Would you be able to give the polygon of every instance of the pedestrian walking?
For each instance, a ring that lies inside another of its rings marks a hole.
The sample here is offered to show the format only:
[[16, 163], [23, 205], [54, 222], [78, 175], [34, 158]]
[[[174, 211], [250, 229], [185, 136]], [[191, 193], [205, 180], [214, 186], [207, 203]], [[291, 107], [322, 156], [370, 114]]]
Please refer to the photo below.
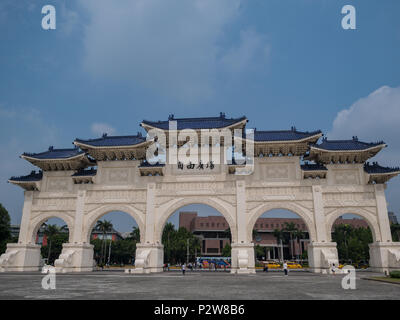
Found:
[[288, 274], [288, 269], [286, 261], [285, 261], [283, 265], [284, 275], [287, 276]]
[[183, 275], [185, 275], [186, 265], [184, 262], [182, 265], [182, 271]]
[[334, 262], [332, 265], [331, 271], [333, 275], [334, 274], [335, 276], [336, 271], [336, 267]]

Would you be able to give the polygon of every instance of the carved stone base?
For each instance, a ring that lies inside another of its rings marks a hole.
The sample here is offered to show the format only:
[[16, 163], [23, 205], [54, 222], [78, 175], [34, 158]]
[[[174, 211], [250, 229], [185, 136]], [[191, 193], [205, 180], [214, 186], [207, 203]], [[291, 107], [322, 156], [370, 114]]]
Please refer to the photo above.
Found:
[[30, 271], [38, 271], [40, 267], [40, 250], [41, 246], [34, 244], [27, 244], [9, 243], [7, 245], [7, 249], [5, 253], [0, 256], [0, 272]]
[[84, 272], [93, 271], [94, 264], [93, 255], [93, 245], [89, 244], [76, 244], [64, 243], [62, 251], [59, 257], [55, 262], [56, 272], [64, 273], [71, 272]]
[[164, 256], [163, 245], [157, 244], [137, 244], [136, 248], [136, 252], [135, 269], [131, 269], [131, 273], [154, 273], [163, 271], [163, 262]]
[[391, 270], [400, 270], [400, 242], [388, 242], [384, 243], [380, 242], [376, 242], [369, 245], [370, 251], [369, 249], [370, 255], [370, 270], [376, 272], [380, 272], [388, 274]]
[[231, 273], [244, 274], [250, 274], [255, 273], [254, 245], [253, 243], [244, 243], [240, 244], [232, 244], [232, 250], [231, 257], [232, 255], [231, 264]]
[[323, 273], [325, 274], [332, 272], [333, 263], [337, 269], [339, 267], [338, 254], [336, 244], [335, 242], [313, 242], [308, 245], [308, 259], [311, 272], [319, 273]]

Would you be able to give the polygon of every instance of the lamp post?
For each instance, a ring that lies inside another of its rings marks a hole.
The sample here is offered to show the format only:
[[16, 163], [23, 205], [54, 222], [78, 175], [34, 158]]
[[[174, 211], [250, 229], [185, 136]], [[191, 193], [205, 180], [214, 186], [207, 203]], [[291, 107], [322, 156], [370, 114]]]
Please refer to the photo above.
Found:
[[188, 265], [189, 261], [189, 237], [187, 240], [187, 258], [186, 262]]

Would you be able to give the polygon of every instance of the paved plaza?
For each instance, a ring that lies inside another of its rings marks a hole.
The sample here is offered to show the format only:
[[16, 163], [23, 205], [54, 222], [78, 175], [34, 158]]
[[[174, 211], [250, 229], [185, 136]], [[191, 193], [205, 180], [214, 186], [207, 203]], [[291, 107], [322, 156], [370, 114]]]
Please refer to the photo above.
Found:
[[0, 299], [116, 299], [120, 300], [129, 299], [173, 299], [226, 299], [230, 300], [241, 299], [263, 299], [267, 300], [282, 299], [293, 299], [297, 300], [308, 299], [400, 299], [400, 285], [384, 283], [360, 279], [374, 274], [363, 272], [357, 274], [356, 290], [344, 290], [341, 286], [342, 275], [324, 275], [305, 272], [290, 272], [289, 277], [284, 277], [281, 272], [258, 273], [254, 275], [236, 275], [220, 272], [189, 272], [184, 276], [179, 272], [167, 272], [158, 274], [140, 275], [125, 274], [121, 271], [103, 271], [83, 274], [56, 274], [56, 290], [44, 290], [41, 286], [43, 275], [39, 273], [0, 273]]

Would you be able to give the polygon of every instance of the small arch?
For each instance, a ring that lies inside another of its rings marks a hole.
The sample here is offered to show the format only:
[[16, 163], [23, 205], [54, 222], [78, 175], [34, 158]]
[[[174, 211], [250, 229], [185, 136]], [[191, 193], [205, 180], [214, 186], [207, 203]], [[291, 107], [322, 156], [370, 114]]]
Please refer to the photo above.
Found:
[[380, 231], [377, 220], [373, 214], [363, 208], [344, 207], [342, 208], [338, 208], [328, 214], [326, 220], [328, 236], [329, 241], [333, 241], [332, 240], [331, 234], [333, 226], [336, 220], [341, 216], [347, 214], [353, 214], [365, 219], [372, 232], [373, 240], [375, 242], [381, 242], [381, 236]]
[[50, 213], [46, 213], [40, 214], [35, 218], [31, 220], [27, 238], [28, 242], [34, 244], [36, 241], [36, 236], [38, 232], [40, 227], [48, 220], [52, 218], [57, 218], [63, 220], [68, 227], [69, 233], [69, 238], [68, 242], [72, 242], [72, 237], [74, 225], [73, 220], [70, 216], [64, 214], [49, 212]]
[[213, 208], [223, 215], [228, 223], [231, 231], [232, 239], [232, 243], [237, 243], [237, 238], [236, 225], [235, 221], [230, 214], [229, 210], [215, 200], [211, 198], [201, 198], [198, 197], [194, 198], [181, 198], [177, 200], [161, 213], [161, 214], [157, 220], [155, 228], [155, 241], [161, 243], [162, 232], [167, 221], [172, 214], [176, 211], [182, 207], [193, 204], [202, 204], [207, 205]]
[[113, 212], [122, 212], [127, 214], [131, 216], [136, 222], [140, 231], [140, 235], [141, 243], [144, 238], [145, 227], [144, 226], [144, 218], [142, 218], [142, 213], [138, 210], [128, 205], [104, 205], [99, 208], [95, 209], [88, 213], [84, 227], [83, 232], [82, 238], [84, 243], [90, 243], [90, 239], [92, 231], [97, 221], [107, 214]]
[[247, 225], [247, 239], [250, 243], [252, 239], [252, 231], [258, 218], [260, 218], [262, 214], [272, 210], [281, 209], [290, 211], [296, 214], [301, 218], [302, 218], [306, 225], [309, 233], [309, 237], [311, 242], [317, 241], [315, 227], [312, 218], [312, 213], [307, 211], [298, 205], [293, 203], [284, 203], [286, 202], [275, 203], [271, 203], [267, 203], [263, 204], [255, 209], [253, 209], [253, 213], [250, 214], [250, 218]]

